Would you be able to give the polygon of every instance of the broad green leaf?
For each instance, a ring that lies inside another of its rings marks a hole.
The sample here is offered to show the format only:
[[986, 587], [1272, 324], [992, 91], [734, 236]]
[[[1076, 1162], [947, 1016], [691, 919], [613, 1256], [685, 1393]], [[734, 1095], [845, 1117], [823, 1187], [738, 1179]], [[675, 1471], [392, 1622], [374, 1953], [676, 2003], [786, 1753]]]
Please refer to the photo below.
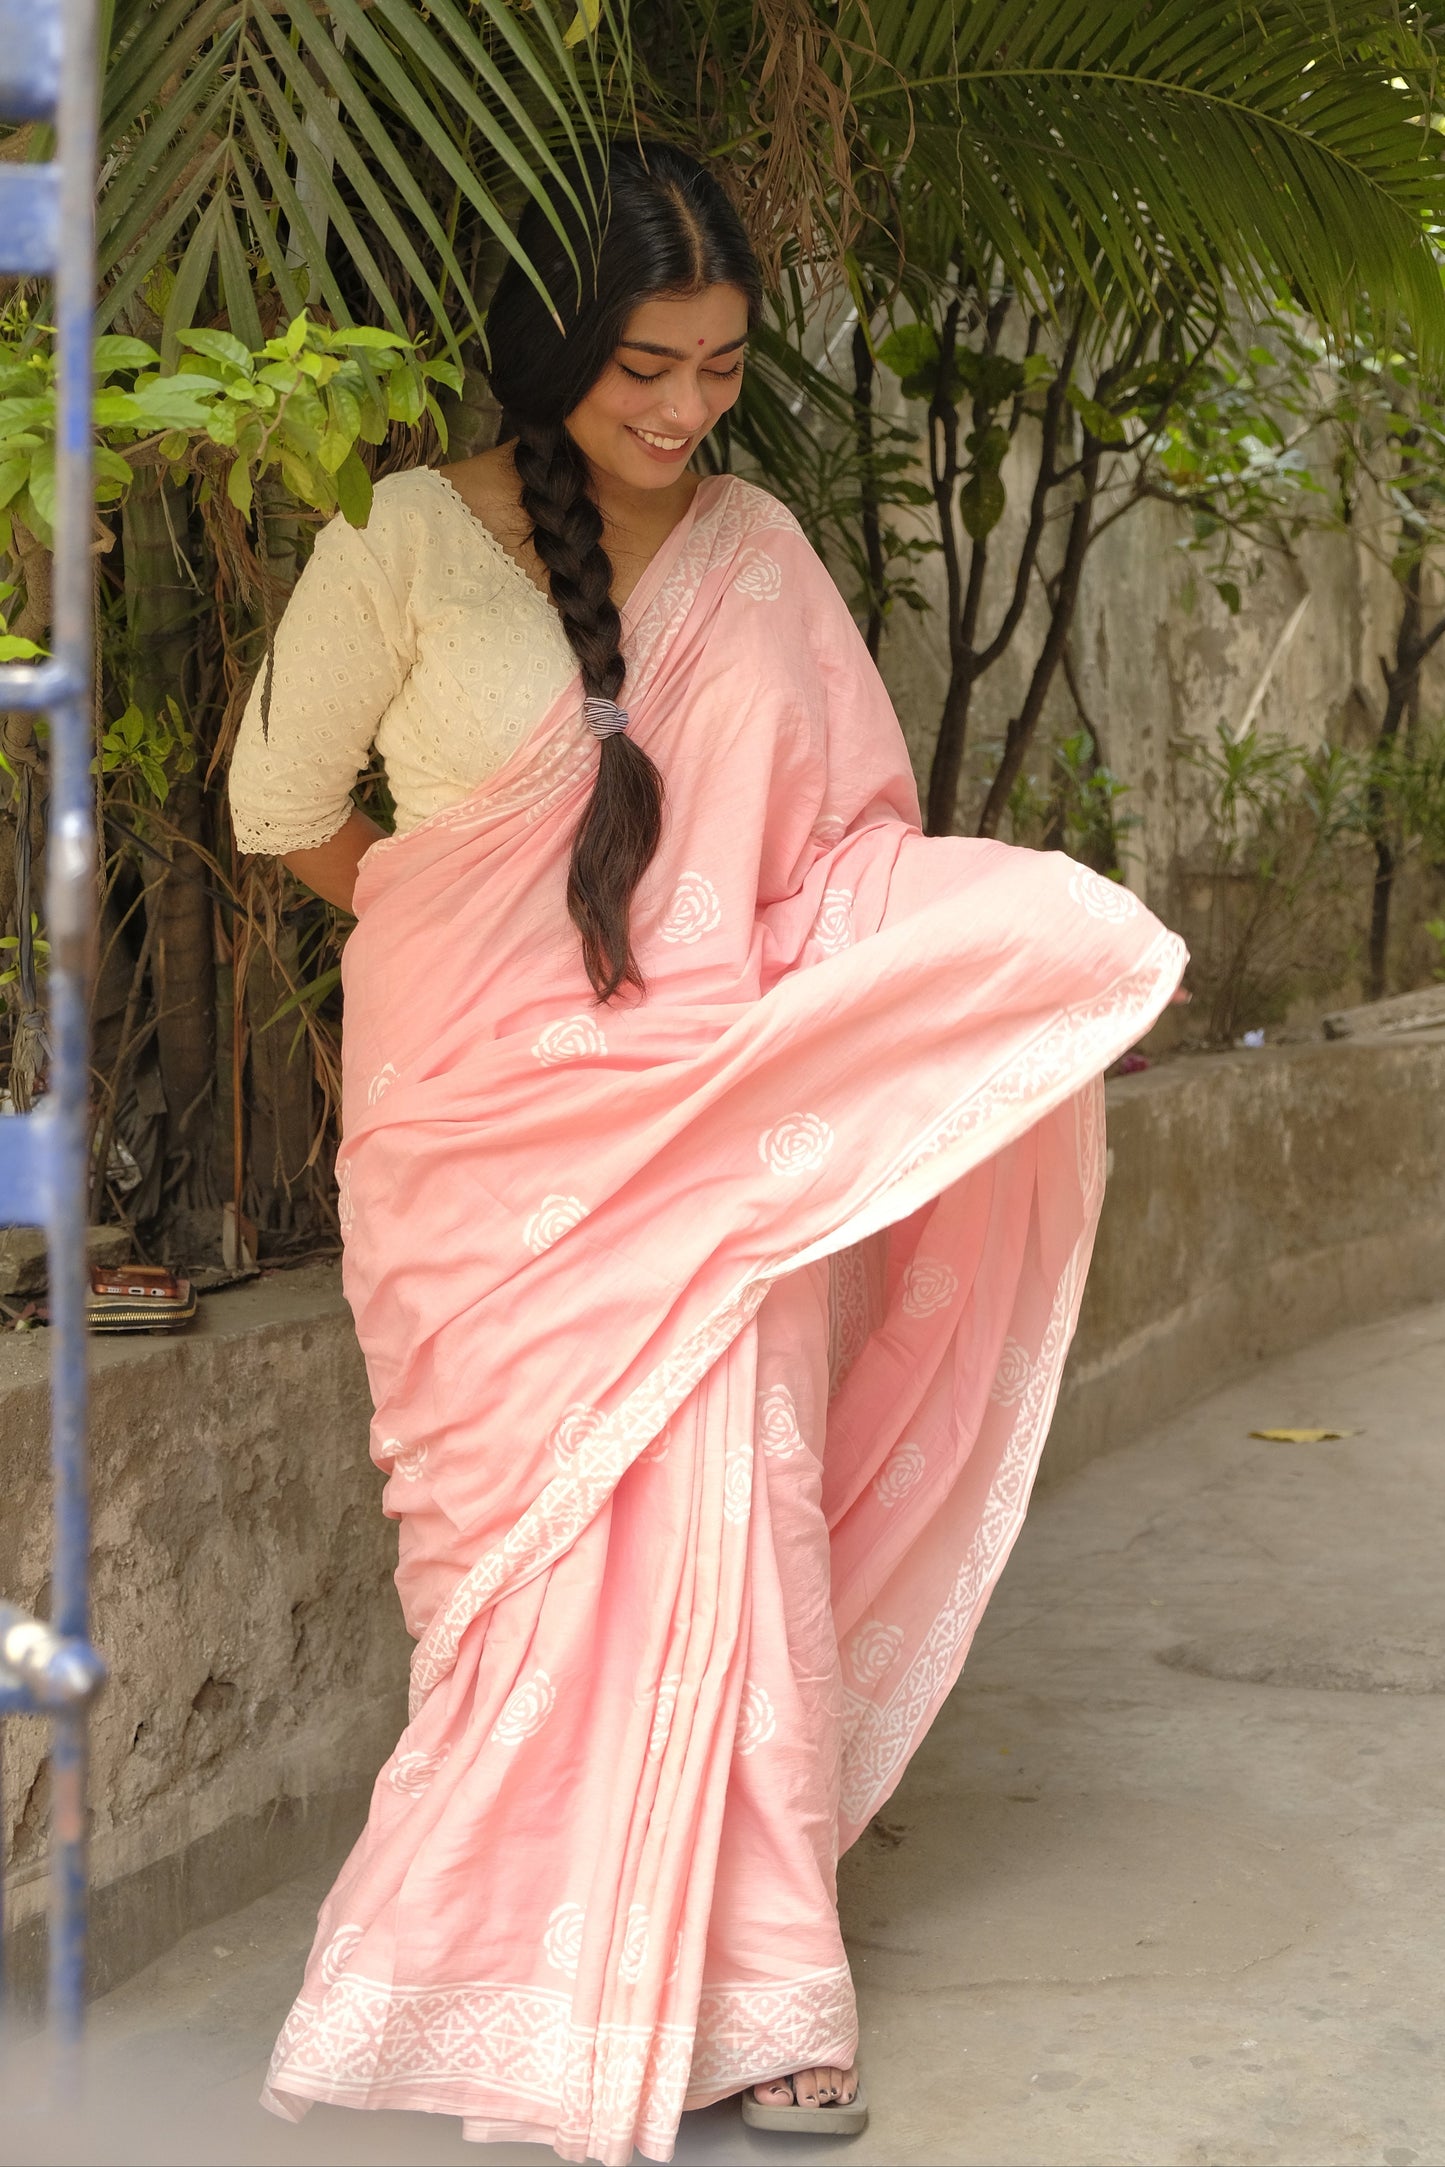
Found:
[[193, 429], [203, 427], [222, 387], [216, 380], [199, 376], [176, 375], [152, 380], [138, 387], [132, 397], [140, 425], [150, 429]]
[[[30, 462], [26, 459], [0, 459], [0, 505], [8, 505], [24, 486], [30, 474]], [[9, 548], [9, 537], [6, 537], [6, 548]]]
[[1066, 397], [1093, 436], [1103, 443], [1118, 443], [1124, 441], [1127, 433], [1123, 423], [1103, 405], [1081, 391], [1077, 385], [1071, 383], [1067, 388]]
[[876, 356], [879, 363], [901, 378], [932, 376], [937, 370], [939, 359], [939, 345], [936, 331], [929, 322], [914, 322], [895, 329], [878, 345]]
[[972, 474], [959, 492], [959, 514], [966, 532], [974, 542], [983, 540], [999, 522], [1006, 505], [1006, 492], [1001, 478], [996, 468], [984, 468]]
[[47, 445], [36, 450], [31, 456], [27, 492], [30, 505], [43, 524], [46, 540], [53, 529], [56, 505], [55, 494], [55, 455], [53, 446]]
[[336, 470], [335, 483], [340, 511], [353, 527], [365, 527], [369, 518], [373, 489], [371, 478], [360, 456], [353, 450]]
[[227, 475], [226, 488], [229, 500], [248, 520], [251, 516], [253, 496], [252, 478], [248, 466], [239, 458], [232, 463]]
[[954, 369], [959, 388], [992, 409], [1017, 396], [1026, 386], [1027, 378], [1022, 364], [1000, 354], [964, 348], [955, 356]]
[[98, 337], [94, 343], [94, 360], [97, 377], [117, 372], [158, 367], [160, 358], [157, 350], [143, 340], [128, 336], [111, 334]]
[[382, 350], [402, 350], [410, 344], [402, 335], [390, 332], [378, 327], [366, 325], [349, 325], [330, 330], [326, 334], [329, 343], [338, 346]]
[[178, 345], [203, 356], [227, 363], [248, 378], [255, 370], [251, 351], [239, 338], [224, 330], [193, 328], [176, 333]]
[[138, 428], [144, 426], [142, 410], [133, 394], [118, 389], [102, 389], [95, 394], [92, 409], [92, 419], [97, 429]]
[[412, 427], [420, 420], [424, 408], [425, 388], [419, 366], [408, 363], [394, 371], [389, 380], [389, 408], [392, 418]]

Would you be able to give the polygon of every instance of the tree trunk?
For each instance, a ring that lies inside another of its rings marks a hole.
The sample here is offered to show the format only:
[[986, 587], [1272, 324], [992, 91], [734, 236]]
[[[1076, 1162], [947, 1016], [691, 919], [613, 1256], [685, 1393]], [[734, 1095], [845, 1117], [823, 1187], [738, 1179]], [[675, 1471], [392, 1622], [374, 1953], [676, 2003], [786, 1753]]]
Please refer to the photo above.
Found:
[[870, 656], [877, 661], [883, 623], [885, 594], [885, 570], [877, 476], [874, 463], [873, 392], [876, 374], [866, 326], [860, 319], [854, 330], [853, 343], [855, 434], [860, 473], [860, 517], [867, 571], [867, 614], [865, 640]]
[[1098, 489], [1102, 447], [1099, 440], [1087, 435], [1080, 464], [1081, 491], [1070, 518], [1063, 563], [1054, 586], [1050, 623], [1020, 711], [1008, 724], [1002, 758], [985, 800], [977, 831], [981, 837], [996, 837], [1013, 786], [1021, 770], [1072, 627], [1083, 564], [1091, 535], [1095, 497]]
[[[973, 688], [976, 657], [970, 648], [954, 655], [929, 774], [925, 827], [928, 835], [947, 835], [953, 832]], [[975, 563], [981, 555], [982, 545], [975, 544]]]
[[[1377, 753], [1386, 753], [1396, 741], [1417, 689], [1425, 648], [1421, 638], [1423, 568], [1418, 557], [1411, 562], [1403, 582], [1403, 601], [1393, 666], [1385, 666], [1386, 704], [1376, 744]], [[1375, 858], [1368, 944], [1368, 996], [1379, 1000], [1386, 991], [1390, 921], [1397, 861], [1386, 790], [1377, 772], [1369, 785], [1368, 806]]]
[[[216, 1042], [214, 953], [210, 896], [200, 863], [188, 845], [205, 843], [204, 798], [198, 772], [173, 777], [161, 824], [152, 831], [168, 863], [161, 867], [148, 860], [146, 910], [152, 930], [152, 986], [158, 1013], [156, 1045], [166, 1105], [165, 1186], [172, 1205], [204, 1208], [217, 1202], [212, 1155]], [[148, 717], [164, 711], [168, 696], [186, 710], [186, 680], [198, 596], [177, 559], [187, 545], [188, 497], [156, 471], [140, 472], [122, 510], [126, 602], [133, 700]]]

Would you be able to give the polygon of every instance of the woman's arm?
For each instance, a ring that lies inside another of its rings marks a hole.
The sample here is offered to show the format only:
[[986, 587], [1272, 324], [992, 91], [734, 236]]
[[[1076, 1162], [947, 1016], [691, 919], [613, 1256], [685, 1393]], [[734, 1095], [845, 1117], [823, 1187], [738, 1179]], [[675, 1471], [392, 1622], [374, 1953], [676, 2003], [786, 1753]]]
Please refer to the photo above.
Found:
[[342, 828], [323, 844], [282, 854], [282, 863], [311, 890], [339, 908], [350, 912], [359, 863], [363, 854], [384, 832], [364, 814], [354, 808]]
[[358, 860], [379, 831], [353, 808], [351, 794], [377, 732], [415, 659], [409, 612], [403, 598], [411, 589], [416, 544], [404, 499], [385, 481], [376, 490], [371, 523], [363, 533], [338, 516], [322, 529], [276, 629], [271, 669], [258, 669], [238, 730], [228, 775], [232, 825], [238, 850], [280, 859], [316, 892], [349, 909]]

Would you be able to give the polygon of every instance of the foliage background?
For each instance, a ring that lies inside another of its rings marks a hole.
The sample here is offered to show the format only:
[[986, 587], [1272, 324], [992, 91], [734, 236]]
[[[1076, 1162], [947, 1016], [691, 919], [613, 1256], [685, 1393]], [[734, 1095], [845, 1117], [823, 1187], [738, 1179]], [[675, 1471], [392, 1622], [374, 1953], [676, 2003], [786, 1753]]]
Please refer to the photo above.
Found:
[[[141, 1253], [216, 1262], [249, 1220], [272, 1256], [331, 1239], [341, 919], [267, 862], [237, 859], [220, 782], [244, 696], [321, 515], [362, 516], [371, 478], [489, 441], [481, 324], [520, 203], [561, 186], [557, 159], [629, 129], [661, 132], [710, 154], [748, 217], [776, 298], [741, 407], [710, 455], [747, 463], [796, 507], [846, 582], [875, 649], [890, 617], [925, 606], [941, 558], [950, 676], [926, 778], [933, 826], [955, 824], [976, 685], [1022, 639], [1027, 685], [984, 797], [983, 823], [1116, 862], [1126, 809], [1093, 740], [1039, 737], [1067, 652], [1081, 569], [1104, 521], [1162, 488], [1218, 536], [1292, 516], [1250, 462], [1268, 397], [1219, 362], [1240, 313], [1276, 313], [1360, 360], [1404, 353], [1399, 411], [1413, 417], [1445, 351], [1445, 302], [1430, 236], [1442, 214], [1435, 24], [1428, 10], [1370, 0], [1255, 0], [841, 0], [564, 0], [114, 0], [108, 12], [99, 199], [104, 457], [96, 534], [98, 787], [104, 818], [102, 950], [95, 997], [95, 1215], [125, 1218]], [[0, 441], [8, 638], [43, 646], [48, 619], [44, 293], [14, 284], [4, 297]], [[44, 1086], [43, 925], [30, 919], [44, 850], [45, 749], [22, 716], [0, 721], [0, 923], [6, 1072], [15, 1104]], [[1436, 485], [1434, 435], [1403, 436], [1365, 402], [1348, 423], [1403, 534]], [[1036, 508], [1003, 564], [1005, 499], [1028, 444]], [[1365, 778], [1370, 847], [1404, 848], [1401, 807]], [[923, 404], [927, 458], [892, 396], [899, 385]], [[43, 157], [44, 130], [19, 128], [0, 156]], [[1408, 552], [1400, 550], [1402, 664], [1410, 656]], [[986, 626], [980, 601], [999, 578], [1015, 600]], [[384, 821], [385, 781], [372, 773], [358, 797]], [[353, 325], [411, 344], [346, 342]], [[1432, 576], [1420, 542], [1417, 618]]]

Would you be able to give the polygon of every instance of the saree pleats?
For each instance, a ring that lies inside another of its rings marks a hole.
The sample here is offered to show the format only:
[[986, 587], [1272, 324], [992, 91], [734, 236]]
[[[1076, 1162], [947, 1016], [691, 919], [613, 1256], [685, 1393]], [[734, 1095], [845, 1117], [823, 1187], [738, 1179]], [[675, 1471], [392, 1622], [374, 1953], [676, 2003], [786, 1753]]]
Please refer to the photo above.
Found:
[[1076, 1317], [1103, 1187], [1102, 1069], [1146, 1029], [1178, 980], [1183, 950], [1125, 891], [1059, 856], [922, 836], [897, 723], [836, 592], [786, 513], [743, 483], [711, 482], [629, 606], [629, 707], [669, 789], [665, 840], [633, 908], [648, 995], [600, 1008], [590, 999], [563, 904], [567, 852], [596, 758], [568, 694], [504, 771], [461, 808], [367, 854], [345, 964], [345, 1140], [339, 1160], [347, 1284], [376, 1402], [373, 1447], [400, 1530], [399, 1589], [415, 1649], [411, 1722], [376, 1786], [368, 1826], [325, 1906], [302, 1994], [278, 2043], [267, 2103], [289, 2115], [316, 2099], [457, 2113], [471, 2136], [546, 2141], [568, 2160], [669, 2159], [681, 2111], [793, 2068], [852, 2059], [857, 2019], [834, 1904], [837, 1855], [886, 1800], [951, 1684], [1022, 1519]]

